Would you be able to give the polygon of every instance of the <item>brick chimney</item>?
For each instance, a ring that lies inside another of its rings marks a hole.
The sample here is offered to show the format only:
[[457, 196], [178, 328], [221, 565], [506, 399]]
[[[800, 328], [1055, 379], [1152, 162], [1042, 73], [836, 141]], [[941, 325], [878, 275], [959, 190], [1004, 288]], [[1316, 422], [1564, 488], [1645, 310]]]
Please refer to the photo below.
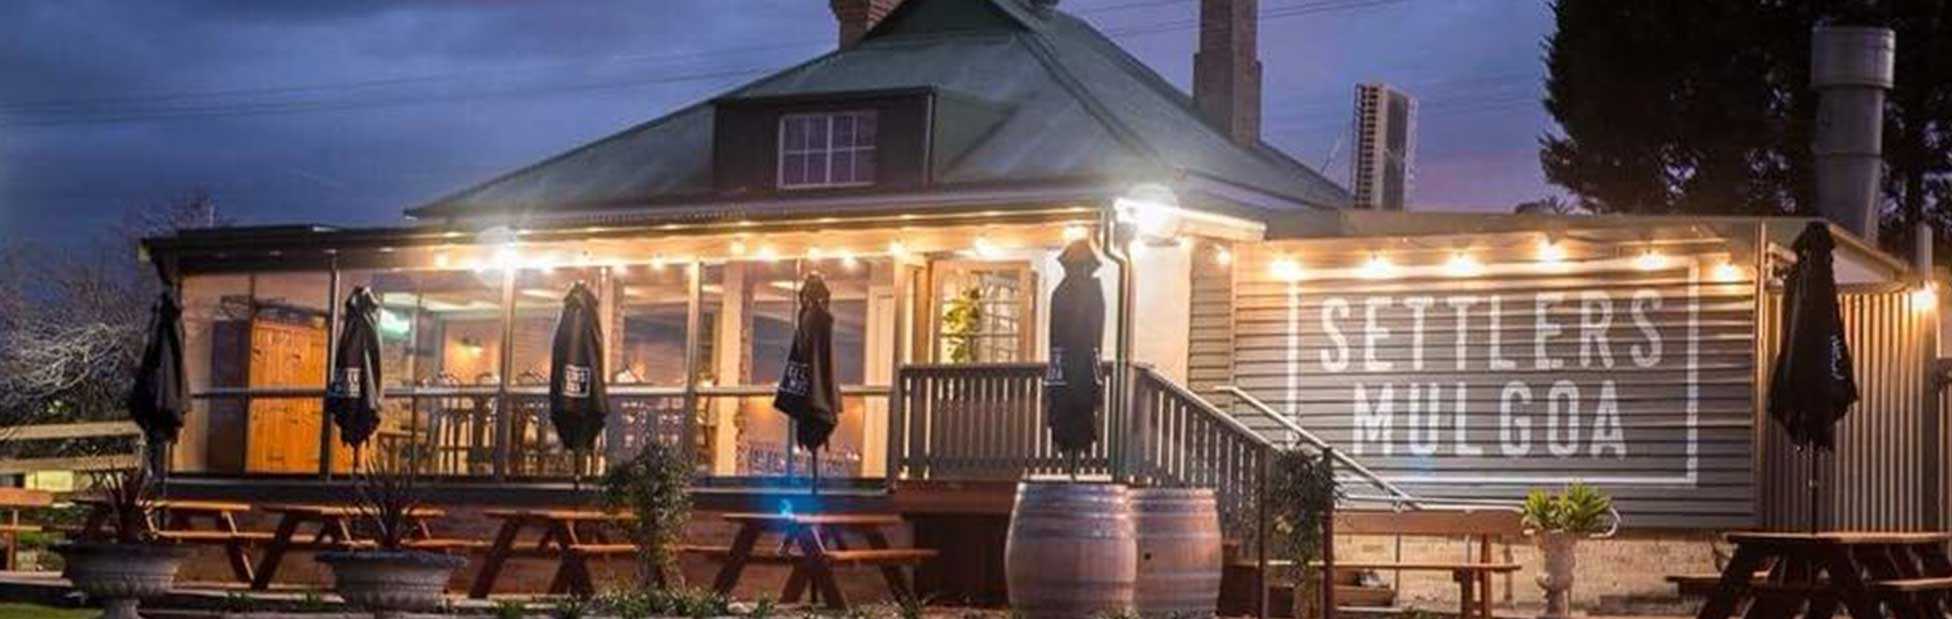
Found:
[[1200, 27], [1199, 47], [1195, 57], [1193, 94], [1198, 109], [1207, 122], [1227, 135], [1236, 145], [1253, 146], [1260, 140], [1262, 67], [1258, 59], [1258, 0], [1201, 0], [1199, 17]]
[[858, 44], [869, 30], [901, 4], [902, 0], [830, 0], [830, 7], [838, 21], [839, 45], [841, 49], [851, 48]]

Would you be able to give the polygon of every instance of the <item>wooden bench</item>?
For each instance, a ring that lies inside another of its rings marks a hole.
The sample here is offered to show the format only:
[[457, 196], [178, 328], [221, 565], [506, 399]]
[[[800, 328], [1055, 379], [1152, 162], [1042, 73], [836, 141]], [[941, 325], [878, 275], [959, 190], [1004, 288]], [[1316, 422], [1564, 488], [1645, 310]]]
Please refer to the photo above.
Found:
[[13, 570], [18, 569], [16, 562], [19, 535], [23, 533], [35, 533], [43, 530], [38, 526], [20, 523], [20, 509], [48, 507], [53, 504], [53, 495], [47, 491], [8, 487], [0, 489], [0, 508], [7, 511], [6, 523], [0, 525], [0, 538], [4, 538], [4, 555], [0, 557], [0, 570]]
[[[1676, 586], [1678, 594], [1685, 597], [1704, 597], [1713, 592], [1720, 583], [1721, 575], [1713, 573], [1701, 573], [1697, 574], [1675, 574], [1666, 576], [1665, 581]], [[1767, 576], [1767, 572], [1758, 572], [1751, 581], [1752, 586], [1764, 582]]]
[[1394, 561], [1336, 562], [1335, 570], [1418, 571], [1451, 571], [1460, 588], [1460, 619], [1491, 618], [1492, 578], [1495, 574], [1512, 574], [1522, 568], [1518, 564], [1493, 561], [1493, 543], [1505, 538], [1523, 536], [1524, 530], [1519, 514], [1515, 510], [1492, 508], [1459, 510], [1425, 510], [1398, 512], [1391, 510], [1341, 510], [1334, 513], [1334, 527], [1336, 535], [1413, 536], [1466, 537], [1466, 554], [1474, 557], [1454, 562], [1436, 561]]

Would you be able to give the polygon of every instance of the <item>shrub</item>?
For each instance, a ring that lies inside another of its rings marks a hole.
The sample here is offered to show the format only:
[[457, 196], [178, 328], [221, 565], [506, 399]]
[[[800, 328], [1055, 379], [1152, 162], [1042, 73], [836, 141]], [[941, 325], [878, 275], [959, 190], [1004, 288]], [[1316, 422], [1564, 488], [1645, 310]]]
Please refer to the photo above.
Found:
[[681, 449], [656, 441], [647, 441], [643, 449], [633, 457], [610, 468], [600, 480], [601, 500], [607, 509], [632, 512], [636, 519], [626, 526], [625, 534], [636, 547], [640, 566], [640, 582], [646, 585], [668, 586], [674, 583], [661, 583], [661, 574], [678, 574], [671, 567], [674, 561], [671, 551], [681, 536], [690, 518], [691, 502], [689, 491], [692, 468]]
[[1544, 532], [1564, 532], [1583, 535], [1607, 532], [1614, 525], [1610, 521], [1613, 510], [1612, 498], [1593, 487], [1576, 481], [1554, 496], [1541, 489], [1530, 491], [1520, 511], [1525, 527]]

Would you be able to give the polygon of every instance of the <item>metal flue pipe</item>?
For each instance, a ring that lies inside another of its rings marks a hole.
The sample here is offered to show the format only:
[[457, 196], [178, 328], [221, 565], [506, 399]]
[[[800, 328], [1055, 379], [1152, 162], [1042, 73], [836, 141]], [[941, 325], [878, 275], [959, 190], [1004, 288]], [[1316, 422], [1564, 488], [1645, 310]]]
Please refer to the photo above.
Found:
[[1812, 30], [1811, 85], [1820, 95], [1813, 149], [1815, 155], [1817, 207], [1820, 213], [1875, 246], [1878, 233], [1882, 171], [1882, 123], [1886, 93], [1892, 86], [1896, 34], [1891, 29], [1868, 27], [1818, 26]]

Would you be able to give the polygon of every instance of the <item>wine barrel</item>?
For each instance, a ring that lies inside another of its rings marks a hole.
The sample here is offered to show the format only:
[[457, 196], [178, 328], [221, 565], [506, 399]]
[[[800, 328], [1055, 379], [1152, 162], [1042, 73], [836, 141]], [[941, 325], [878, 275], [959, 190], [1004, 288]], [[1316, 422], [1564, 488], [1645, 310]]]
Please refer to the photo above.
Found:
[[1138, 554], [1134, 609], [1144, 617], [1214, 617], [1218, 602], [1223, 564], [1223, 543], [1215, 497], [1213, 490], [1197, 488], [1134, 488], [1130, 493]]
[[1129, 611], [1133, 603], [1137, 549], [1127, 490], [1123, 485], [1064, 481], [1027, 481], [1019, 484], [1006, 543], [1006, 580], [1012, 611], [1026, 619], [1077, 619]]

